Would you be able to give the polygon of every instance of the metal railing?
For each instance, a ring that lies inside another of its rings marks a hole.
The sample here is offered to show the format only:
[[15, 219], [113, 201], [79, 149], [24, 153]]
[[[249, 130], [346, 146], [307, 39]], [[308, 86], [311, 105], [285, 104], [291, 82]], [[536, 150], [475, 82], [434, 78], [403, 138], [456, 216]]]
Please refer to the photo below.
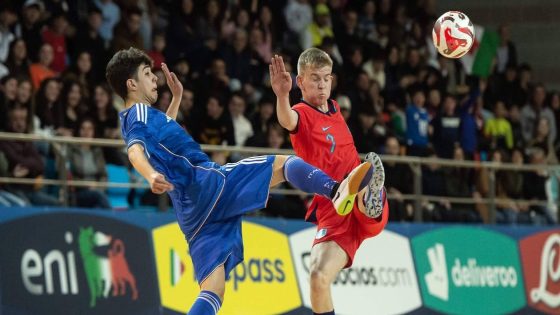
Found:
[[[545, 170], [551, 173], [560, 171], [560, 165], [519, 165], [508, 163], [503, 163], [472, 161], [463, 161], [433, 158], [424, 158], [408, 156], [401, 156], [379, 155], [384, 163], [391, 162], [408, 165], [412, 171], [413, 179], [413, 193], [400, 195], [399, 198], [405, 201], [412, 201], [414, 206], [414, 220], [418, 222], [422, 221], [422, 202], [438, 202], [444, 199], [453, 204], [485, 204], [489, 211], [489, 222], [494, 224], [496, 216], [496, 208], [497, 204], [508, 201], [512, 201], [529, 205], [542, 206], [549, 205], [548, 201], [539, 200], [503, 199], [496, 199], [496, 171], [541, 171]], [[150, 188], [145, 182], [135, 182], [125, 183], [73, 180], [67, 180], [65, 147], [69, 145], [88, 145], [104, 147], [124, 148], [124, 142], [119, 139], [89, 139], [73, 137], [49, 137], [41, 135], [0, 132], [0, 141], [12, 141], [45, 142], [55, 145], [55, 153], [58, 160], [59, 179], [40, 179], [5, 177], [0, 177], [0, 183], [35, 185], [39, 183], [43, 185], [60, 186], [62, 199], [67, 205], [68, 197], [68, 188], [73, 187], [112, 188]], [[436, 164], [442, 167], [488, 169], [488, 196], [484, 198], [471, 198], [431, 196], [422, 195], [422, 166]], [[293, 150], [250, 147], [225, 146], [220, 145], [201, 145], [203, 152], [224, 152], [237, 153], [243, 155], [285, 155], [294, 154]], [[271, 193], [290, 195], [305, 195], [305, 193], [289, 189], [272, 189]], [[396, 198], [394, 194], [388, 193], [388, 198]], [[362, 159], [366, 155], [361, 155]]]

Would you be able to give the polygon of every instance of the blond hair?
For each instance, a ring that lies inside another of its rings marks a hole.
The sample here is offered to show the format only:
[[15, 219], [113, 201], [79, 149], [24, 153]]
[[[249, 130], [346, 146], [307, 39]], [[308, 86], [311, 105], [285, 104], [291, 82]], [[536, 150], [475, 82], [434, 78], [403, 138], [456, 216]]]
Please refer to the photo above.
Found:
[[308, 48], [300, 55], [298, 60], [297, 67], [298, 75], [302, 74], [303, 71], [309, 66], [315, 68], [319, 68], [323, 67], [328, 66], [332, 68], [333, 62], [329, 55], [324, 51], [317, 48]]

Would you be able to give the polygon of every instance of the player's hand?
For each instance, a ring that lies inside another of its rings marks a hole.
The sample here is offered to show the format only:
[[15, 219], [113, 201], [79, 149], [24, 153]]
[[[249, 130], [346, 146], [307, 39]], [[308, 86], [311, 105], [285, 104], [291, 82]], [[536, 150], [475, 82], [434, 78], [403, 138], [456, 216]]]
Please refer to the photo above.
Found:
[[286, 71], [285, 66], [283, 60], [281, 56], [276, 55], [271, 59], [271, 63], [269, 66], [270, 77], [271, 83], [272, 88], [277, 97], [283, 97], [288, 95], [291, 89], [292, 85], [292, 80], [289, 72]]
[[181, 97], [183, 92], [183, 86], [182, 84], [175, 74], [176, 73], [170, 72], [168, 66], [164, 63], [161, 64], [163, 72], [166, 78], [167, 84], [174, 98], [175, 97]]
[[161, 194], [168, 191], [172, 191], [174, 188], [172, 184], [168, 182], [162, 174], [156, 172], [151, 175], [149, 179], [149, 183], [151, 188], [151, 191], [156, 194]]

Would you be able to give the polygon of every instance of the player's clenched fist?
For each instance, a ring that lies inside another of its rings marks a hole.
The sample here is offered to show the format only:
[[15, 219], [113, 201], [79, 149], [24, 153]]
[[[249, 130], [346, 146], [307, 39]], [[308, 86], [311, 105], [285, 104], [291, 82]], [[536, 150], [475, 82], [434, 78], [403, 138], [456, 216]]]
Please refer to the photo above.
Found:
[[174, 188], [172, 184], [168, 182], [162, 174], [158, 173], [153, 173], [150, 177], [149, 183], [151, 188], [152, 192], [156, 194], [161, 194], [168, 191], [172, 191]]

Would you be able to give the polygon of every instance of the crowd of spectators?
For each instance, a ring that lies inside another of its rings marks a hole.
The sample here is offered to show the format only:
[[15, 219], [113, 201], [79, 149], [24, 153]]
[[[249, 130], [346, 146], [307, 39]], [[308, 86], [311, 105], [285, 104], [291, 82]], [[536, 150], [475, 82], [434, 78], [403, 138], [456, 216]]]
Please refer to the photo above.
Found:
[[[133, 46], [145, 50], [154, 61], [154, 71], [158, 77], [159, 99], [153, 106], [165, 111], [172, 100], [160, 67], [161, 62], [167, 62], [185, 87], [177, 121], [200, 143], [279, 148], [290, 148], [288, 133], [278, 125], [275, 113], [275, 99], [269, 84], [268, 64], [273, 53], [282, 55], [294, 79], [291, 99], [294, 104], [301, 98], [295, 83], [297, 57], [305, 48], [318, 47], [328, 52], [334, 61], [332, 98], [338, 101], [360, 153], [375, 151], [383, 154], [536, 164], [556, 164], [560, 146], [556, 128], [560, 118], [560, 94], [533, 80], [532, 68], [518, 56], [507, 25], [499, 27], [500, 42], [489, 78], [468, 75], [461, 63], [438, 55], [431, 43], [431, 27], [438, 14], [435, 0], [400, 1], [386, 0], [241, 0], [225, 1], [163, 0], [37, 0], [15, 1], [5, 0], [0, 7], [0, 131], [83, 137], [119, 138], [118, 111], [122, 109], [122, 100], [114, 98], [104, 79], [105, 64], [115, 51]], [[106, 180], [105, 164], [128, 165], [123, 151], [109, 148], [102, 149], [81, 145], [64, 150], [59, 147], [15, 142], [0, 142], [0, 174], [23, 178], [43, 178], [48, 172], [48, 162], [60, 154], [66, 154], [68, 164], [54, 166], [68, 168], [69, 177], [80, 179]], [[480, 199], [489, 195], [488, 176], [485, 171], [462, 168], [443, 168], [434, 163], [422, 169], [423, 194]], [[496, 193], [502, 200], [525, 199], [557, 200], [557, 174], [498, 172], [496, 176]], [[391, 197], [391, 221], [410, 220], [413, 215], [412, 202], [401, 197], [412, 192], [412, 173], [407, 165], [386, 163], [387, 187]], [[422, 214], [426, 220], [473, 222], [488, 221], [488, 211], [483, 203], [472, 205], [451, 204], [444, 197], [438, 203], [422, 202]], [[498, 203], [498, 223], [555, 223], [554, 207], [536, 207], [510, 201]], [[0, 186], [0, 204], [23, 205], [51, 205], [60, 203], [56, 194], [46, 194], [38, 179], [36, 187], [9, 185]], [[302, 218], [304, 211], [304, 199], [299, 197], [273, 196], [267, 214]], [[108, 208], [109, 204], [103, 190], [77, 189], [72, 192], [72, 204], [79, 206]], [[223, 164], [241, 157], [221, 152], [210, 157]]]

